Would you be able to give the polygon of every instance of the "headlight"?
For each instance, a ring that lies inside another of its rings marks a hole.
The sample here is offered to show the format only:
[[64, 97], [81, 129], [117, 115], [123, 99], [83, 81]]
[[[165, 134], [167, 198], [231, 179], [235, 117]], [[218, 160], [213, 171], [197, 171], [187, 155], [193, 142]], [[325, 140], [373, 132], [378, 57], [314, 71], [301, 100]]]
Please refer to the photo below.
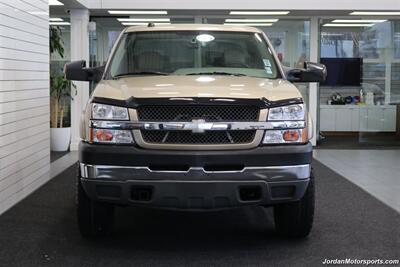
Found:
[[271, 108], [268, 113], [268, 120], [270, 121], [295, 120], [304, 120], [305, 118], [304, 104], [295, 104], [293, 105], [283, 106], [281, 107]]
[[305, 128], [303, 129], [299, 129], [277, 130], [267, 130], [265, 133], [263, 141], [264, 144], [274, 144], [295, 143], [303, 143], [307, 142], [307, 129]]
[[[130, 130], [105, 129], [101, 128], [90, 128], [90, 143], [98, 143], [121, 144], [129, 144], [134, 142], [132, 134]], [[107, 120], [111, 121], [120, 120], [129, 120], [128, 108], [96, 103], [92, 103], [92, 120]]]
[[270, 109], [268, 113], [268, 121], [271, 121], [272, 125], [275, 125], [274, 130], [266, 130], [263, 140], [263, 144], [274, 144], [297, 143], [304, 143], [308, 141], [308, 135], [306, 119], [306, 112], [303, 104], [292, 104], [294, 105], [283, 106]]
[[90, 141], [93, 143], [101, 143], [122, 144], [126, 144], [133, 143], [133, 138], [130, 130], [119, 130], [103, 129], [91, 128], [91, 136]]
[[92, 119], [105, 120], [129, 120], [128, 109], [123, 107], [113, 106], [104, 104], [94, 103], [92, 105]]

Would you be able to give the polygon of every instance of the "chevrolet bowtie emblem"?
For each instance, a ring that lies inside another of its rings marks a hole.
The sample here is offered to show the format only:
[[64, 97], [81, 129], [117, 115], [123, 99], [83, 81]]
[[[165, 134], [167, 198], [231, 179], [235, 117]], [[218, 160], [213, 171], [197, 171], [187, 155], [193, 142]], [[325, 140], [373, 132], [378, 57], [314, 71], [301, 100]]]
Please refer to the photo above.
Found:
[[194, 133], [203, 133], [207, 130], [208, 130], [212, 129], [213, 125], [213, 123], [208, 123], [203, 119], [194, 119], [191, 124], [187, 125], [189, 129], [187, 130], [191, 130]]

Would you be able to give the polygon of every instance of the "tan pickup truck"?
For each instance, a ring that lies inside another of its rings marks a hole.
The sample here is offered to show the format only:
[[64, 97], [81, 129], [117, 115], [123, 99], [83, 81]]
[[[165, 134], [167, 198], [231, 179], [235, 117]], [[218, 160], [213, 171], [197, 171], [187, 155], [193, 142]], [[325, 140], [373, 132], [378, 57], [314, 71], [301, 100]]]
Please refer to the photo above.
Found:
[[312, 124], [301, 95], [293, 82], [320, 82], [326, 78], [326, 70], [323, 65], [306, 62], [303, 69], [284, 68], [280, 63], [266, 35], [256, 28], [237, 26], [211, 25], [171, 25], [158, 26], [150, 25], [126, 28], [121, 34], [105, 67], [87, 68], [85, 61], [74, 61], [65, 66], [66, 77], [71, 80], [98, 82], [82, 117], [77, 196], [78, 223], [82, 236], [89, 237], [111, 233], [115, 205], [131, 205], [155, 208], [203, 211], [252, 206], [273, 207], [276, 227], [281, 234], [292, 237], [306, 237], [312, 228], [314, 209], [314, 180], [311, 169], [312, 147], [309, 141], [312, 134]]

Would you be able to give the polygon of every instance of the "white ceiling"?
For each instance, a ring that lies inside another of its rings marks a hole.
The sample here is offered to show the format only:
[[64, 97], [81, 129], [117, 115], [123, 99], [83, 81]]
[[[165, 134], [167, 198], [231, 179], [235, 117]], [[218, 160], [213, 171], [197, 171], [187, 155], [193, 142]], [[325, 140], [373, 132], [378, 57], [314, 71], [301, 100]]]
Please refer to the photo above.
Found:
[[[285, 18], [296, 17], [308, 17], [312, 16], [329, 17], [346, 17], [352, 10], [365, 11], [370, 10], [375, 11], [380, 10], [391, 11], [400, 10], [400, 0], [299, 0], [203, 0], [199, 1], [189, 0], [143, 0], [139, 1], [135, 0], [59, 0], [65, 6], [51, 6], [50, 11], [51, 15], [67, 15], [68, 10], [74, 8], [89, 8], [91, 16], [112, 16], [106, 11], [110, 9], [119, 10], [123, 9], [150, 10], [168, 10], [168, 17], [186, 17], [190, 16], [225, 17], [229, 17], [229, 10], [287, 10], [291, 13]], [[400, 16], [397, 16], [396, 18], [400, 19]]]
[[[230, 0], [145, 0], [139, 1], [135, 0], [76, 0], [90, 9], [104, 9], [117, 8], [129, 9], [133, 8], [140, 9], [175, 9], [182, 10], [189, 9], [196, 10], [200, 9], [213, 10], [239, 9], [252, 10], [250, 9], [258, 10], [262, 9], [269, 10], [349, 10], [400, 10], [400, 0], [312, 0]], [[67, 2], [71, 0], [63, 0]]]

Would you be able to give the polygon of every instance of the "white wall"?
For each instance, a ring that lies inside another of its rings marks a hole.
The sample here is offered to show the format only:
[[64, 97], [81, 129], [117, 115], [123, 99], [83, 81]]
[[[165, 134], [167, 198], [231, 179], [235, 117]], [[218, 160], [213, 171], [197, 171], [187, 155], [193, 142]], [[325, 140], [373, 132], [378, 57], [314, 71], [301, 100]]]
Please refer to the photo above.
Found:
[[49, 139], [49, 57], [48, 4], [47, 0], [0, 0], [0, 214], [22, 199], [49, 180], [50, 152]]

